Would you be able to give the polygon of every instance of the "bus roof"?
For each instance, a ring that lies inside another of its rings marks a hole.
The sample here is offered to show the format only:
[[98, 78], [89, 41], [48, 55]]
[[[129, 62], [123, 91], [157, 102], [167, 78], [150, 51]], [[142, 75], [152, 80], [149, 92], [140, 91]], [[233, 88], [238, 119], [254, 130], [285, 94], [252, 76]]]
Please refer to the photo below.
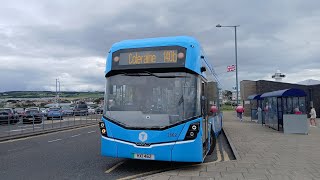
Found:
[[176, 36], [174, 37], [161, 37], [155, 38], [137, 39], [127, 40], [121, 41], [117, 43], [113, 44], [113, 45], [110, 50], [110, 52], [113, 52], [121, 49], [136, 48], [149, 47], [160, 46], [164, 46], [179, 45], [185, 47], [189, 46], [190, 45], [199, 46], [199, 42], [194, 38], [189, 36]]

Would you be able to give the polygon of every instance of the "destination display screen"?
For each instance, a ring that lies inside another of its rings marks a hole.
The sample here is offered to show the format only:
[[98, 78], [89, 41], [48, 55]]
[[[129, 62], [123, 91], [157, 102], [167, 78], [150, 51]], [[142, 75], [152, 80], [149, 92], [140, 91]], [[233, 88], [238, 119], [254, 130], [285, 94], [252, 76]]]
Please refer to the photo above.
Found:
[[186, 56], [186, 48], [178, 46], [166, 46], [162, 47], [155, 47], [141, 48], [125, 49], [117, 51], [112, 54], [112, 69], [133, 69], [154, 68], [177, 67], [184, 67]]
[[119, 65], [127, 65], [146, 64], [167, 63], [177, 63], [178, 57], [177, 58], [178, 55], [177, 50], [160, 50], [158, 51], [148, 51], [132, 52], [120, 53]]

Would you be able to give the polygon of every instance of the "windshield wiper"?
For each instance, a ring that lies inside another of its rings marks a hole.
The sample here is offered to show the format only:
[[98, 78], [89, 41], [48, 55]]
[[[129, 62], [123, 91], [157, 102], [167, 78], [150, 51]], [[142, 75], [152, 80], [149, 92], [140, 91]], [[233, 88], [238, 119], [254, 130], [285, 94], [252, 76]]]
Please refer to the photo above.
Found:
[[148, 71], [143, 71], [146, 73], [152, 76], [159, 78], [187, 78], [187, 76], [181, 76], [183, 75], [179, 76], [173, 76], [175, 75], [167, 76], [161, 76], [155, 75], [155, 74]]

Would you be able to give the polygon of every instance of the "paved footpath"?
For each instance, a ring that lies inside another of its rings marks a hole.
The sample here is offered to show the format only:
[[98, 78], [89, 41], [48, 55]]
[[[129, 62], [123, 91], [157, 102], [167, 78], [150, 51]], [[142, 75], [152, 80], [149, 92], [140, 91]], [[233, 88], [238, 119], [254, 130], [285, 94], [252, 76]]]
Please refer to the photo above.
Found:
[[214, 180], [225, 179], [229, 180], [238, 179], [280, 180], [320, 180], [320, 128], [310, 128], [309, 135], [291, 134], [285, 134], [247, 120], [243, 122], [237, 121], [235, 113], [231, 112], [224, 112], [224, 130], [235, 151], [236, 160], [224, 162], [217, 162], [209, 164], [202, 164], [182, 169], [173, 170], [145, 177], [139, 179], [166, 180]]

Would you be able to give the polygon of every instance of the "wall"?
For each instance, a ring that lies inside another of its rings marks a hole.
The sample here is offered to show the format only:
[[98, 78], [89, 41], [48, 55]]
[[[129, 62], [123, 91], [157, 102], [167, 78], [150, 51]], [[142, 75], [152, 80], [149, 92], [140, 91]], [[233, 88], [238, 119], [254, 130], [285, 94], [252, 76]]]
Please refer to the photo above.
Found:
[[245, 110], [244, 115], [246, 116], [250, 116], [250, 113], [251, 105], [248, 105], [244, 103], [244, 101], [247, 101], [247, 97], [254, 94], [257, 94], [257, 88], [256, 81], [244, 80], [240, 82], [240, 92], [241, 98], [243, 101], [243, 103]]

